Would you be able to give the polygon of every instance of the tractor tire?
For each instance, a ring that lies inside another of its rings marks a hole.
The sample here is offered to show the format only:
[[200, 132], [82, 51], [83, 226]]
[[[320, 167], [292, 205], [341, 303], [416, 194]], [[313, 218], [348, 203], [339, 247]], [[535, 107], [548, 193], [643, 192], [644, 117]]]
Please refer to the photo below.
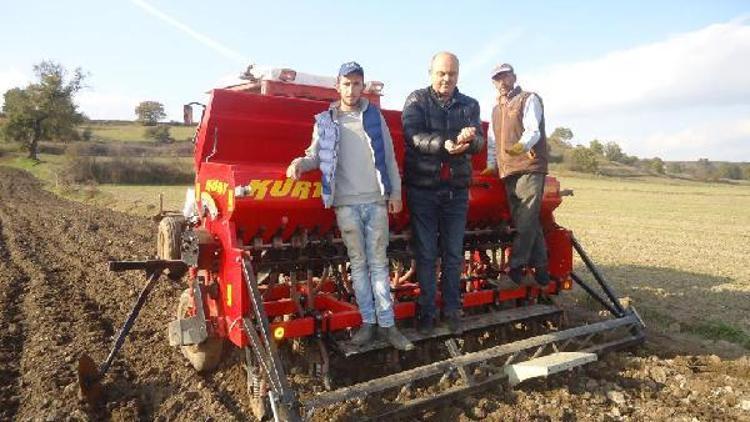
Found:
[[[209, 336], [204, 342], [194, 345], [180, 346], [181, 351], [197, 372], [207, 372], [213, 370], [220, 362], [223, 349], [224, 340], [220, 338]], [[181, 319], [187, 316], [187, 311], [191, 308], [190, 289], [185, 289], [180, 296], [177, 311], [177, 318]]]
[[[168, 260], [179, 260], [181, 257], [181, 247], [182, 233], [185, 221], [183, 217], [179, 216], [167, 216], [161, 220], [158, 227], [157, 244], [157, 254], [159, 259]], [[185, 271], [177, 272], [170, 272], [168, 274], [169, 278], [176, 281], [181, 279]]]

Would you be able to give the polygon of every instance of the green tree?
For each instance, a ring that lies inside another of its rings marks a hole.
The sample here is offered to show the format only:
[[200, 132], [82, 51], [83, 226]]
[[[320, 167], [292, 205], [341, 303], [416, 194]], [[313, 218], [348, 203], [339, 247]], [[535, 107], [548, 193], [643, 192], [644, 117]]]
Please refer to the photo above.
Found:
[[163, 104], [155, 101], [143, 101], [135, 108], [135, 112], [138, 121], [145, 125], [150, 126], [156, 125], [159, 121], [165, 119], [166, 115]]
[[83, 121], [84, 117], [78, 110], [73, 98], [84, 86], [85, 75], [78, 67], [68, 79], [68, 71], [62, 65], [49, 61], [43, 61], [33, 67], [37, 81], [30, 84], [25, 88], [14, 88], [5, 92], [3, 110], [6, 120], [3, 126], [3, 135], [5, 139], [21, 142], [28, 151], [30, 159], [38, 161], [37, 153], [39, 140], [64, 140], [77, 137], [75, 127]]
[[633, 166], [637, 165], [639, 160], [637, 156], [630, 156], [626, 154], [623, 153], [619, 161], [621, 163], [629, 166]]
[[88, 142], [92, 140], [93, 136], [93, 132], [91, 127], [88, 127], [84, 128], [81, 134], [81, 139], [84, 141]]
[[699, 180], [706, 181], [712, 180], [716, 178], [716, 169], [714, 164], [705, 158], [700, 158], [697, 163], [693, 171], [693, 176]]
[[171, 141], [170, 131], [170, 127], [167, 125], [159, 125], [155, 126], [149, 127], [145, 129], [145, 136], [150, 139], [152, 139], [160, 143], [167, 143]]
[[684, 169], [682, 164], [678, 162], [669, 162], [666, 166], [666, 171], [671, 174], [677, 174], [681, 173], [685, 170]]
[[573, 133], [571, 129], [563, 127], [558, 127], [547, 137], [569, 145], [570, 141], [573, 137]]
[[606, 158], [611, 161], [618, 162], [622, 161], [625, 156], [620, 147], [617, 143], [613, 142], [607, 142], [604, 146], [603, 151]]
[[598, 162], [595, 153], [588, 148], [579, 145], [575, 148], [567, 152], [565, 160], [569, 169], [575, 171], [590, 173], [596, 173], [598, 170]]
[[743, 174], [742, 169], [739, 165], [735, 164], [723, 163], [718, 167], [718, 177], [723, 178], [735, 180], [739, 180], [743, 178]]
[[604, 146], [599, 140], [595, 139], [591, 141], [589, 146], [592, 152], [598, 155], [603, 155], [604, 153]]
[[658, 174], [665, 174], [665, 168], [664, 161], [658, 157], [656, 157], [651, 160], [650, 159], [649, 168], [650, 170]]

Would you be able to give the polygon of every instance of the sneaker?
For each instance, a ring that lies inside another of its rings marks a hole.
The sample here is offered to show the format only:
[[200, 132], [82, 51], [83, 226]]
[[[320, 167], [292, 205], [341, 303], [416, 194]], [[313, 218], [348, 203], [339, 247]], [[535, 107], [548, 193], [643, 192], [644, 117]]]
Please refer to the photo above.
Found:
[[395, 348], [402, 351], [409, 351], [414, 349], [414, 345], [399, 331], [395, 325], [390, 327], [380, 327], [383, 332], [385, 339]]
[[447, 315], [446, 314], [446, 319], [447, 325], [449, 330], [452, 335], [459, 335], [463, 334], [463, 332], [460, 315], [457, 313], [452, 313]]
[[514, 268], [510, 268], [508, 272], [509, 277], [516, 285], [520, 285], [522, 281], [523, 277], [523, 272], [521, 267], [518, 267]]
[[424, 336], [428, 336], [432, 335], [434, 328], [433, 318], [425, 319], [419, 318], [417, 324], [417, 332]]
[[358, 346], [361, 346], [366, 344], [373, 340], [375, 333], [375, 324], [363, 323], [357, 333], [352, 336], [351, 343]]

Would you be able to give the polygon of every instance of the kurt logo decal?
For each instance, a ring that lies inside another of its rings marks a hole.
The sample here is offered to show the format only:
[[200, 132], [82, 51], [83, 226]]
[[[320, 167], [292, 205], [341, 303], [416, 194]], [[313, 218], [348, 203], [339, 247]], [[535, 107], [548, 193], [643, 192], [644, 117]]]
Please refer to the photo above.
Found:
[[304, 200], [312, 198], [321, 198], [322, 186], [321, 182], [297, 181], [290, 179], [284, 180], [251, 180], [250, 184], [251, 196], [256, 200], [262, 200], [268, 197], [277, 198], [289, 197]]

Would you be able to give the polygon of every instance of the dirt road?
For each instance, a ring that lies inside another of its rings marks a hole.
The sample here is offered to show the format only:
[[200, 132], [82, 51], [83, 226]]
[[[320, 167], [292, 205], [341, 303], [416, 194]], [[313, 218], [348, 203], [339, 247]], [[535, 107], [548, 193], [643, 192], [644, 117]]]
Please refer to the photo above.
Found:
[[[21, 171], [0, 167], [0, 420], [225, 420], [252, 420], [244, 389], [245, 378], [237, 354], [230, 354], [214, 373], [203, 376], [195, 373], [177, 350], [167, 346], [166, 325], [172, 318], [182, 285], [163, 279], [155, 289], [106, 380], [106, 401], [100, 408], [90, 409], [78, 401], [75, 368], [79, 354], [87, 350], [97, 362], [103, 360], [113, 338], [145, 281], [141, 274], [108, 274], [105, 264], [110, 259], [142, 259], [154, 254], [155, 225], [148, 220], [63, 200], [41, 188], [36, 180]], [[503, 387], [432, 411], [424, 417], [439, 420], [750, 420], [750, 359], [727, 360], [712, 355], [677, 357], [678, 341], [656, 336], [656, 342], [635, 353], [615, 353], [583, 370], [547, 380], [530, 382], [516, 391]]]

